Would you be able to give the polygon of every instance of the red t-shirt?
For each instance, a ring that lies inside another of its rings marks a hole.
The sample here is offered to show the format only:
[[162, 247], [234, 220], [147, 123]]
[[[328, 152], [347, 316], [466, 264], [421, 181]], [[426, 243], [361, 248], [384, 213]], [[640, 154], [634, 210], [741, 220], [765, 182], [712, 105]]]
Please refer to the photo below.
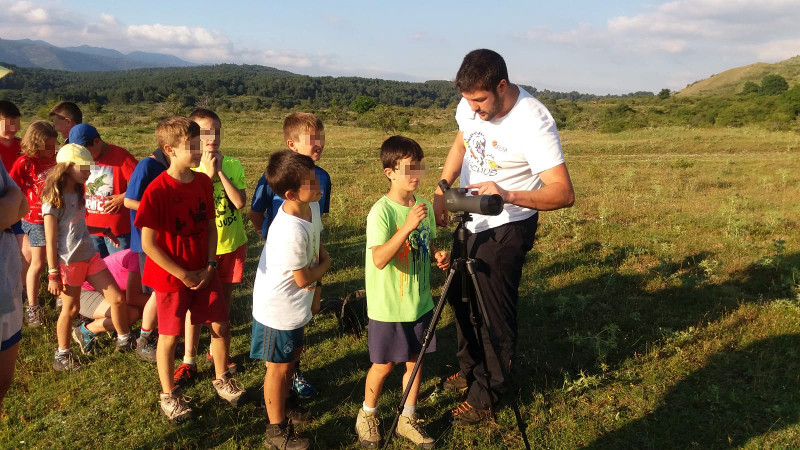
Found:
[[[135, 226], [151, 228], [157, 232], [157, 245], [180, 267], [187, 270], [199, 270], [204, 268], [208, 260], [208, 223], [215, 218], [212, 180], [203, 173], [194, 173], [194, 179], [187, 183], [181, 183], [170, 176], [167, 172], [163, 172], [150, 183], [143, 196], [135, 220]], [[145, 264], [142, 282], [159, 292], [174, 292], [185, 288], [183, 282], [153, 262], [148, 255]]]
[[9, 172], [14, 163], [20, 155], [21, 151], [21, 140], [18, 138], [13, 138], [8, 146], [0, 141], [0, 158], [5, 168]]
[[48, 158], [30, 157], [26, 155], [21, 155], [13, 165], [9, 173], [12, 178], [17, 184], [26, 196], [29, 204], [30, 209], [27, 215], [22, 219], [30, 223], [43, 224], [43, 219], [41, 213], [41, 200], [40, 198], [47, 172], [56, 164], [55, 156]]
[[[86, 183], [86, 190], [85, 194], [87, 215], [86, 220], [87, 226], [110, 227], [115, 235], [127, 234], [131, 232], [130, 223], [130, 211], [123, 206], [114, 214], [105, 213], [103, 208], [108, 197], [112, 195], [124, 194], [127, 189], [127, 184], [137, 164], [137, 160], [124, 148], [109, 144], [107, 152], [101, 157], [95, 160], [96, 166], [91, 170], [91, 174]], [[99, 236], [103, 233], [93, 233]]]

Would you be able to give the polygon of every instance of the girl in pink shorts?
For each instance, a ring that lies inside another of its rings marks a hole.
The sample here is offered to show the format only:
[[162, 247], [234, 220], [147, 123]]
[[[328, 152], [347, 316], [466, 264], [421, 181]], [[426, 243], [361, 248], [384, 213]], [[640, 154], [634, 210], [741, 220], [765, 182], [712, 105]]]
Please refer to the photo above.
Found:
[[[81, 285], [86, 281], [100, 291], [111, 306], [111, 319], [118, 334], [117, 350], [131, 349], [132, 343], [128, 326], [127, 309], [121, 291], [94, 247], [85, 221], [84, 184], [90, 175], [90, 167], [94, 162], [88, 150], [76, 144], [67, 144], [60, 149], [56, 157], [57, 164], [48, 174], [42, 194], [42, 210], [46, 239], [46, 253], [48, 265], [48, 289], [52, 294], [61, 296], [63, 306], [57, 324], [58, 348], [55, 353], [53, 367], [56, 371], [77, 371], [82, 367], [70, 352], [70, 334], [73, 322], [79, 312]], [[101, 232], [116, 243], [116, 238], [109, 229], [91, 230]], [[86, 347], [73, 331], [73, 336], [81, 345], [82, 351], [87, 352]]]

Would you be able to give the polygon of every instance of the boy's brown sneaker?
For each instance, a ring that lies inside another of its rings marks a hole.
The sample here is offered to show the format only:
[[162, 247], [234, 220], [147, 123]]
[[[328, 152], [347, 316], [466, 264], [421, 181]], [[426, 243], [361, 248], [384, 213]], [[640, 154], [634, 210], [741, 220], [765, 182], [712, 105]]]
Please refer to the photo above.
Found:
[[401, 415], [396, 430], [396, 434], [409, 440], [418, 448], [423, 449], [433, 449], [435, 441], [425, 431], [422, 427], [421, 423], [416, 414], [414, 414], [409, 417]]
[[187, 403], [192, 399], [182, 396], [182, 391], [180, 387], [176, 386], [169, 394], [160, 393], [160, 405], [162, 412], [173, 424], [178, 424], [192, 417], [192, 410]]
[[477, 424], [491, 418], [491, 413], [489, 409], [483, 409], [474, 407], [466, 401], [464, 401], [456, 408], [451, 411], [451, 414], [453, 422], [468, 425], [472, 425]]
[[285, 402], [285, 411], [286, 417], [296, 424], [302, 424], [310, 422], [314, 419], [312, 415], [308, 409], [299, 404], [294, 396], [289, 395]]
[[232, 406], [237, 407], [245, 391], [241, 387], [238, 382], [234, 379], [230, 373], [226, 371], [219, 378], [212, 381], [212, 383], [219, 397], [231, 404]]
[[460, 372], [457, 372], [446, 379], [443, 383], [443, 388], [446, 390], [458, 391], [462, 392], [468, 388], [468, 383], [466, 379], [461, 376]]
[[311, 445], [309, 438], [298, 437], [290, 420], [281, 424], [267, 424], [265, 443], [267, 448], [272, 449], [299, 450], [309, 449]]
[[356, 419], [355, 430], [361, 447], [366, 448], [378, 448], [381, 439], [379, 429], [380, 422], [377, 416], [376, 412], [367, 412], [362, 408], [360, 408]]

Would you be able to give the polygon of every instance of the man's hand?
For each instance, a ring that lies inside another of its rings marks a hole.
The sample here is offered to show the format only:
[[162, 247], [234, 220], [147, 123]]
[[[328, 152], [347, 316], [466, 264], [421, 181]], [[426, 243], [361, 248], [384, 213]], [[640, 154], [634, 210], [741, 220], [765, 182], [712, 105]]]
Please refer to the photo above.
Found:
[[[509, 192], [504, 189], [500, 187], [494, 182], [488, 181], [490, 182], [485, 182], [473, 184], [466, 186], [467, 189], [477, 189], [477, 195], [494, 195], [496, 194], [501, 196], [504, 203], [509, 203]], [[473, 191], [473, 195], [475, 194]]]
[[124, 194], [119, 194], [115, 195], [111, 195], [106, 198], [103, 208], [105, 213], [110, 214], [114, 214], [118, 212], [124, 205]]
[[440, 227], [446, 227], [449, 221], [449, 215], [446, 209], [444, 198], [442, 194], [434, 192], [433, 207], [436, 225]]
[[424, 203], [419, 203], [412, 207], [403, 226], [407, 230], [410, 232], [417, 228], [417, 227], [427, 216], [427, 205]]

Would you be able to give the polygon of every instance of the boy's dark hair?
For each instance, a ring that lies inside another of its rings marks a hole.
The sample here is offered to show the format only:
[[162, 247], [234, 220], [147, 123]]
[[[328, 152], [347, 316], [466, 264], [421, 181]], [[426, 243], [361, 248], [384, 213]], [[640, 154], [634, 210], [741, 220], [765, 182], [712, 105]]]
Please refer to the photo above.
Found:
[[265, 173], [268, 184], [276, 194], [285, 199], [285, 192], [290, 191], [297, 191], [301, 187], [303, 180], [307, 175], [309, 170], [313, 170], [315, 166], [313, 160], [308, 156], [288, 150], [282, 150], [274, 153], [270, 156], [268, 164]]
[[0, 100], [0, 118], [6, 118], [10, 119], [17, 118], [21, 117], [21, 113], [17, 106], [13, 103], [9, 101], [5, 100]]
[[57, 115], [61, 117], [70, 119], [74, 124], [82, 123], [82, 113], [79, 107], [75, 103], [66, 101], [62, 101], [56, 105], [51, 109], [49, 113], [50, 117]]
[[162, 149], [166, 146], [177, 147], [187, 140], [200, 135], [200, 128], [197, 123], [185, 117], [177, 116], [173, 116], [159, 122], [156, 128], [155, 133], [157, 139], [158, 147]]
[[423, 151], [417, 142], [410, 138], [398, 135], [387, 138], [381, 145], [380, 154], [381, 161], [384, 169], [389, 168], [395, 168], [399, 160], [410, 157], [413, 161], [421, 161], [424, 157]]
[[477, 90], [484, 90], [495, 92], [500, 81], [504, 79], [509, 82], [506, 64], [502, 56], [494, 51], [486, 49], [478, 49], [470, 52], [465, 56], [455, 78], [454, 84], [460, 92], [471, 92]]
[[196, 119], [210, 119], [217, 122], [221, 127], [221, 120], [218, 115], [214, 112], [208, 109], [204, 108], [197, 108], [193, 110], [189, 116], [190, 120], [196, 121]]

